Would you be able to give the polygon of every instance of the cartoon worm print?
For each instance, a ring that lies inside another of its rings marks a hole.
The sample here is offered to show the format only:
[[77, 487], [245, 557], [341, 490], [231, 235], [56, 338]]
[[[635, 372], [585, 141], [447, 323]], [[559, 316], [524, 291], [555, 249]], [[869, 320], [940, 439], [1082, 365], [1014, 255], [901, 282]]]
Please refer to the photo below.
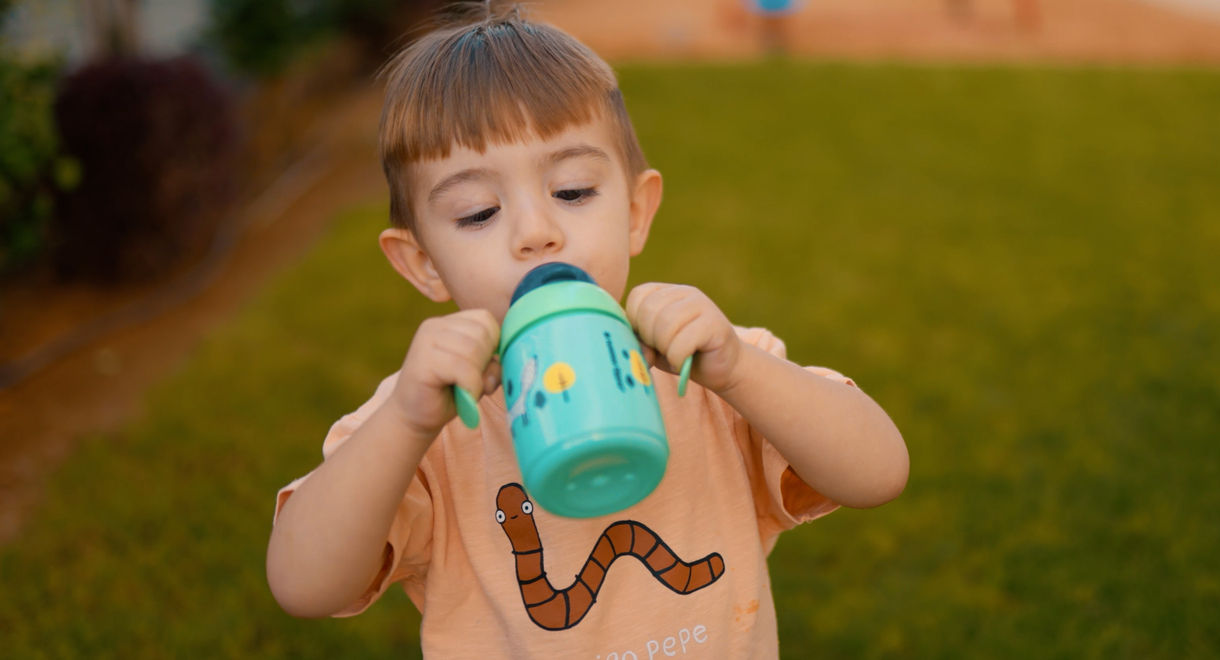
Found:
[[496, 498], [496, 519], [508, 537], [515, 558], [517, 577], [524, 605], [531, 620], [540, 627], [552, 631], [570, 628], [578, 624], [593, 606], [611, 564], [621, 556], [629, 555], [639, 559], [660, 582], [678, 594], [689, 594], [713, 583], [724, 573], [725, 565], [720, 553], [713, 553], [695, 562], [684, 562], [649, 528], [636, 521], [622, 520], [610, 524], [596, 542], [588, 559], [569, 587], [558, 591], [551, 584], [544, 571], [542, 543], [533, 517], [533, 504], [518, 483], [510, 483], [501, 487]]

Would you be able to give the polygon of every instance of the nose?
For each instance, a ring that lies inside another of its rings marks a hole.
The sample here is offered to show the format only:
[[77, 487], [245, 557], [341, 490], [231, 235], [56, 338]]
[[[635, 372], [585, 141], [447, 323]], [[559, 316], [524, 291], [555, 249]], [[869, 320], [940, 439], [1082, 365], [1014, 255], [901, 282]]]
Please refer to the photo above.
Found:
[[564, 234], [562, 228], [546, 209], [538, 206], [523, 209], [516, 225], [513, 248], [515, 255], [519, 258], [528, 259], [557, 252], [564, 246]]

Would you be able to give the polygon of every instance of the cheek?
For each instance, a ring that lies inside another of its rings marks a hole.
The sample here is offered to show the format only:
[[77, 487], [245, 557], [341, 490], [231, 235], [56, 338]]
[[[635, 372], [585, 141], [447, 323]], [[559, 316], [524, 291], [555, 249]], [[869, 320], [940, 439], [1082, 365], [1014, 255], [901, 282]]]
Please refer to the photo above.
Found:
[[449, 284], [448, 290], [455, 303], [462, 309], [486, 309], [501, 323], [508, 309], [512, 291], [517, 282], [507, 283], [503, 280], [487, 277], [471, 276], [473, 272], [481, 270], [468, 267], [465, 276], [458, 274], [456, 278], [447, 280]]
[[605, 263], [594, 278], [598, 284], [613, 296], [616, 300], [621, 301], [625, 292], [629, 269], [628, 259], [624, 251], [623, 256], [616, 255], [610, 263]]

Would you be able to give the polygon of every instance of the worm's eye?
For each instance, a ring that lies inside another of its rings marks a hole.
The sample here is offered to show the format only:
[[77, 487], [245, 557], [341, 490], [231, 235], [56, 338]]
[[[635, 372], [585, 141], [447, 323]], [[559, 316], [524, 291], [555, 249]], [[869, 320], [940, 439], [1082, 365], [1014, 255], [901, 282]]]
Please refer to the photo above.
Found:
[[495, 516], [497, 523], [503, 524], [506, 519], [506, 515], [504, 511], [497, 509]]
[[532, 502], [527, 500], [522, 503], [521, 508], [522, 512], [527, 515], [532, 514], [533, 510]]

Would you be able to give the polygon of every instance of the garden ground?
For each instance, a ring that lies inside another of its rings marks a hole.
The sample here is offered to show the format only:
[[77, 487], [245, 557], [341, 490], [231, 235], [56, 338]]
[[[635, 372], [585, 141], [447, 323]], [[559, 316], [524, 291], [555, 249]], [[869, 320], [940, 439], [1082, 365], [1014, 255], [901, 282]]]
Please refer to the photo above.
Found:
[[[371, 84], [360, 84], [330, 95], [306, 111], [286, 111], [286, 124], [304, 129], [290, 153], [296, 157], [241, 203], [234, 226], [241, 230], [230, 250], [162, 284], [116, 290], [52, 286], [40, 277], [9, 284], [0, 295], [0, 365], [53, 346], [78, 329], [95, 323], [99, 330], [0, 394], [0, 542], [14, 539], [37, 502], [40, 486], [84, 434], [114, 428], [137, 413], [145, 390], [179, 365], [204, 336], [231, 316], [273, 274], [290, 265], [308, 249], [340, 210], [385, 194], [375, 151], [375, 129], [380, 97]], [[790, 50], [801, 57], [1002, 60], [1217, 66], [1220, 62], [1220, 21], [1201, 19], [1135, 2], [1087, 0], [1046, 1], [1032, 21], [1016, 19], [1012, 2], [1000, 0], [949, 3], [930, 0], [824, 0], [808, 4], [785, 25]], [[694, 58], [756, 58], [760, 51], [758, 20], [732, 1], [711, 3], [687, 0], [659, 3], [634, 0], [613, 4], [578, 0], [542, 5], [540, 14], [569, 29], [611, 59]], [[968, 7], [950, 13], [946, 6]]]

